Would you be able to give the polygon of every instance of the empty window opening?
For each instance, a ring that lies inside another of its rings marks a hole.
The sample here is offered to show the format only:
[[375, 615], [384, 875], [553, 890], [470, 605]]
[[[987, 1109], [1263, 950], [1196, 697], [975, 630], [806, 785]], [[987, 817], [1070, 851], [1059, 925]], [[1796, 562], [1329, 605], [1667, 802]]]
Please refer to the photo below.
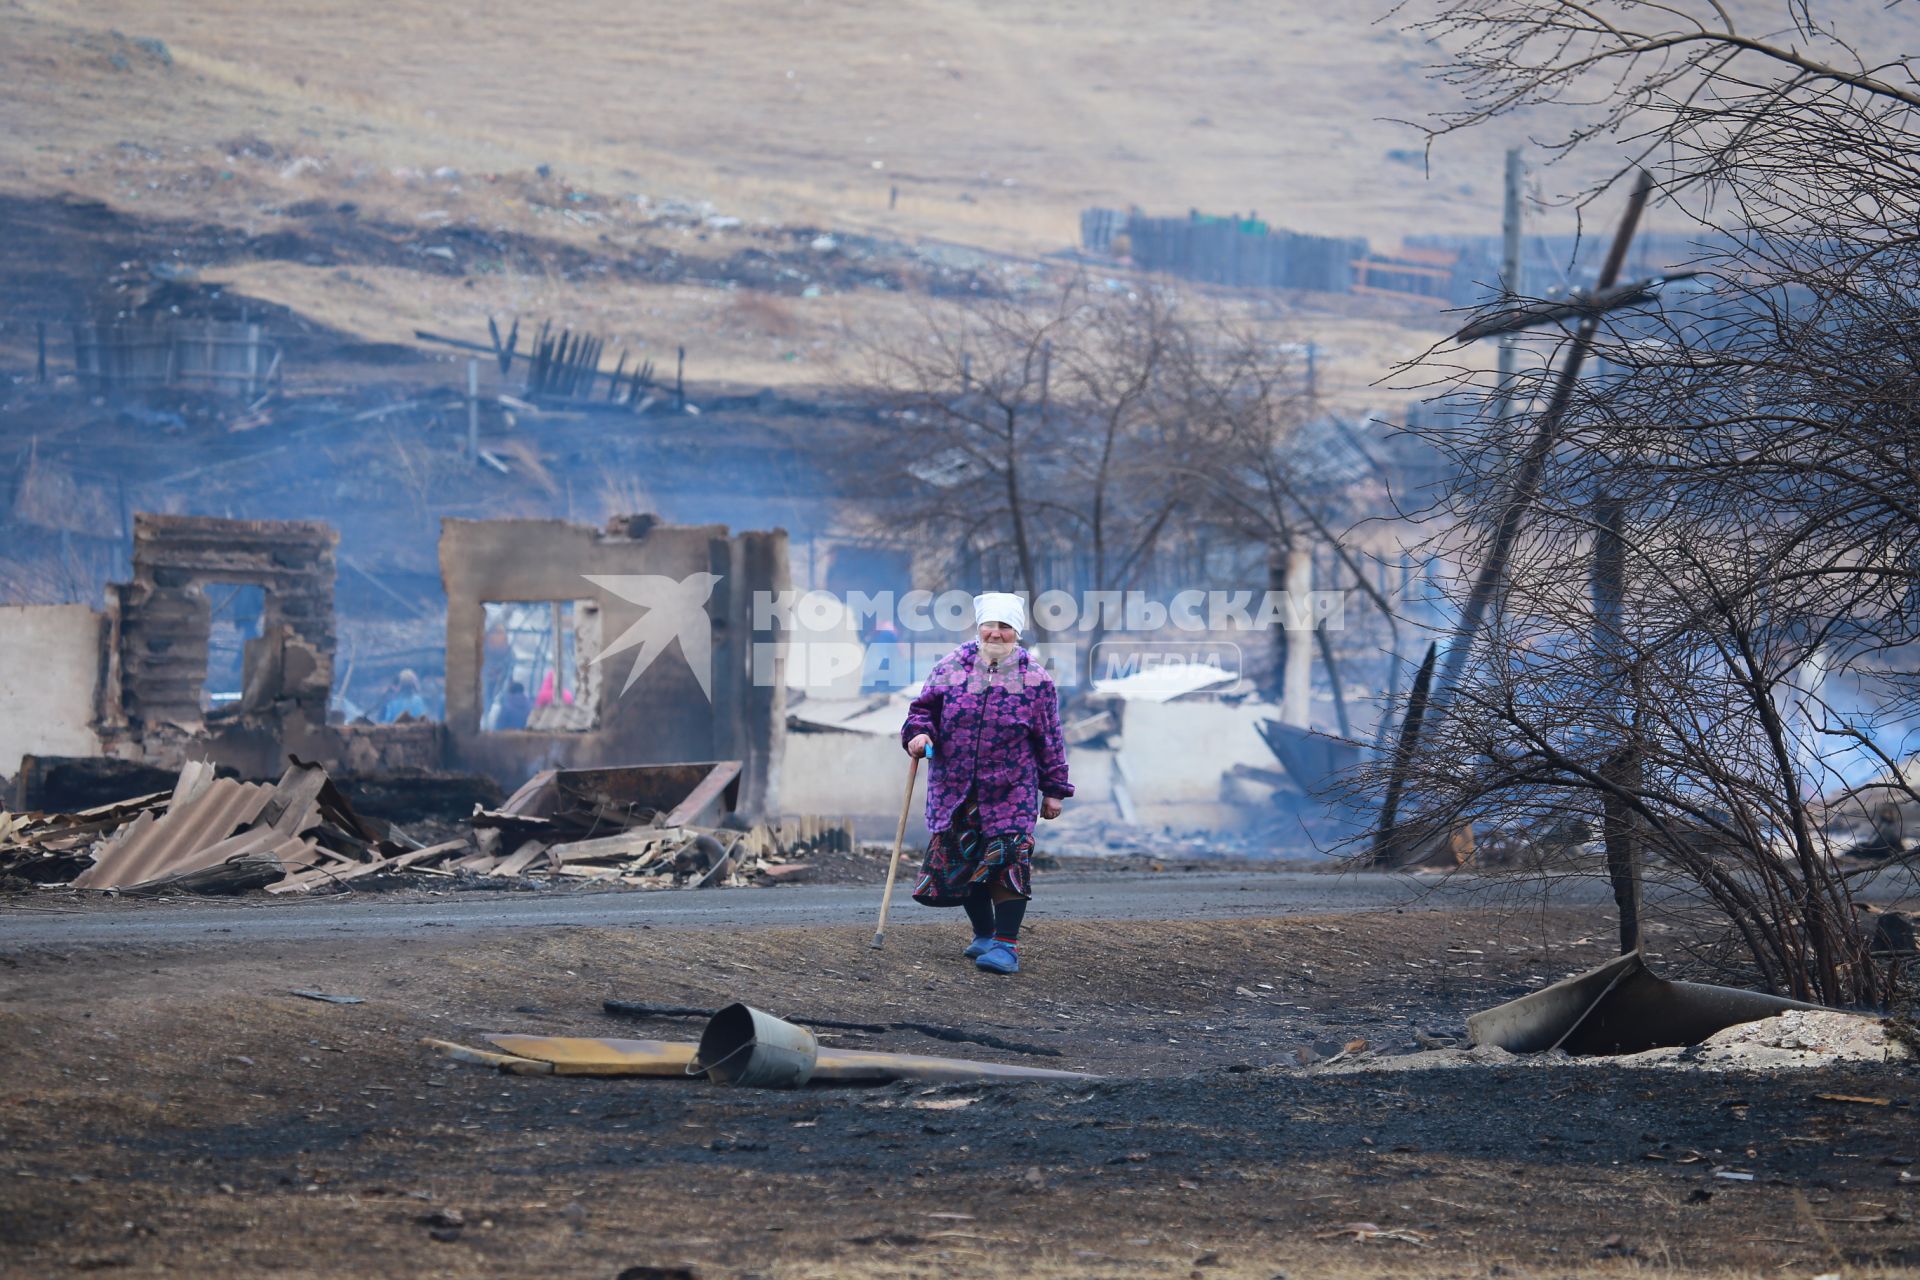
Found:
[[203, 711], [217, 711], [240, 702], [245, 686], [245, 651], [247, 643], [262, 636], [265, 599], [264, 588], [254, 584], [211, 584], [201, 588], [209, 601], [210, 627], [207, 645], [208, 667], [202, 698]]
[[482, 731], [583, 732], [597, 727], [599, 669], [592, 664], [600, 642], [600, 609], [593, 601], [484, 602], [480, 703]]

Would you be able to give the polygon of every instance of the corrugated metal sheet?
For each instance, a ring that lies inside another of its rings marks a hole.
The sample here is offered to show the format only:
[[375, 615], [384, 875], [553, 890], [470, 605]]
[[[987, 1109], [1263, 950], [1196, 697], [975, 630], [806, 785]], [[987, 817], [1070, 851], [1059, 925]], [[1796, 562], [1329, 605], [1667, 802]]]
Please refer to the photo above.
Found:
[[284, 872], [289, 869], [303, 867], [312, 860], [314, 845], [298, 837], [283, 837], [269, 827], [254, 831], [242, 832], [189, 858], [186, 865], [156, 878], [120, 887], [127, 892], [161, 892], [196, 875], [235, 860], [271, 864]]
[[218, 778], [188, 801], [155, 820], [146, 814], [124, 829], [122, 836], [98, 852], [94, 866], [72, 881], [76, 887], [98, 889], [125, 887], [213, 864], [251, 848], [267, 848], [283, 837], [269, 829], [259, 834], [254, 844], [224, 848], [217, 856], [205, 861], [197, 855], [219, 849], [237, 829], [255, 821], [274, 791], [273, 787]]

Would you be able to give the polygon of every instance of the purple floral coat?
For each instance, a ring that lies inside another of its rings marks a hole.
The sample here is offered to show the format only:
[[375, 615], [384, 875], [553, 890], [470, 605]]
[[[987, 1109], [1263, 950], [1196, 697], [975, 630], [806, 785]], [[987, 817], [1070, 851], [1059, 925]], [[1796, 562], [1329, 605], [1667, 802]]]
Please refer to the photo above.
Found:
[[940, 661], [927, 678], [922, 693], [913, 700], [900, 736], [903, 745], [922, 732], [935, 743], [925, 810], [929, 832], [945, 831], [970, 791], [977, 793], [984, 835], [1031, 833], [1037, 820], [1039, 795], [1062, 799], [1072, 796], [1055, 684], [1045, 670], [1021, 647], [993, 668], [981, 659], [978, 641], [968, 641]]

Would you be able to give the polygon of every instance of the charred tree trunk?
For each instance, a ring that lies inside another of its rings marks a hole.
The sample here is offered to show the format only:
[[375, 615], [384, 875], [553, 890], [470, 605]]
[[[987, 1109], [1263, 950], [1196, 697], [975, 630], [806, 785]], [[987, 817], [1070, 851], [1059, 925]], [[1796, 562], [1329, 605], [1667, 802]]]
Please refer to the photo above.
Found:
[[[1620, 951], [1623, 955], [1639, 949], [1642, 943], [1642, 857], [1637, 815], [1630, 801], [1610, 791], [1603, 800], [1603, 836], [1608, 873], [1618, 911]], [[1622, 791], [1638, 791], [1642, 781], [1641, 757], [1636, 747], [1631, 745], [1608, 762], [1604, 773], [1608, 783]]]
[[[1277, 706], [1283, 702], [1285, 678], [1290, 651], [1290, 631], [1284, 627], [1272, 628], [1273, 643], [1271, 668], [1262, 684], [1262, 696]], [[1286, 589], [1289, 548], [1281, 544], [1270, 549], [1268, 557], [1268, 574], [1267, 589], [1271, 592], [1282, 592]]]
[[1395, 756], [1393, 760], [1370, 859], [1376, 867], [1396, 866], [1403, 841], [1397, 826], [1398, 811], [1425, 715], [1438, 652], [1437, 645], [1431, 644], [1413, 682]]
[[1608, 788], [1603, 794], [1603, 837], [1608, 873], [1617, 907], [1621, 955], [1637, 950], [1641, 946], [1642, 864], [1638, 816], [1629, 796], [1638, 794], [1642, 781], [1641, 751], [1636, 740], [1636, 708], [1631, 694], [1621, 688], [1629, 682], [1625, 629], [1626, 552], [1624, 503], [1603, 495], [1596, 503], [1596, 528], [1592, 584], [1596, 653], [1601, 681], [1616, 703], [1615, 723], [1621, 727], [1626, 742], [1602, 769]]

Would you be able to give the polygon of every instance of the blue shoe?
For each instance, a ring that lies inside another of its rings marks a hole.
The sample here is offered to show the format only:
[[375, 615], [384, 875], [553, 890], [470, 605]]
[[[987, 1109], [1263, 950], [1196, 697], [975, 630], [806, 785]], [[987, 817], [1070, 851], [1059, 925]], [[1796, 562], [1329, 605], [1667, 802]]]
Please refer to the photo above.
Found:
[[1016, 947], [996, 939], [989, 939], [989, 945], [975, 960], [976, 967], [984, 971], [1002, 974], [1013, 974], [1019, 972], [1019, 962]]
[[975, 937], [969, 946], [964, 950], [963, 955], [969, 959], [976, 959], [993, 946], [995, 941], [992, 935], [980, 937]]

